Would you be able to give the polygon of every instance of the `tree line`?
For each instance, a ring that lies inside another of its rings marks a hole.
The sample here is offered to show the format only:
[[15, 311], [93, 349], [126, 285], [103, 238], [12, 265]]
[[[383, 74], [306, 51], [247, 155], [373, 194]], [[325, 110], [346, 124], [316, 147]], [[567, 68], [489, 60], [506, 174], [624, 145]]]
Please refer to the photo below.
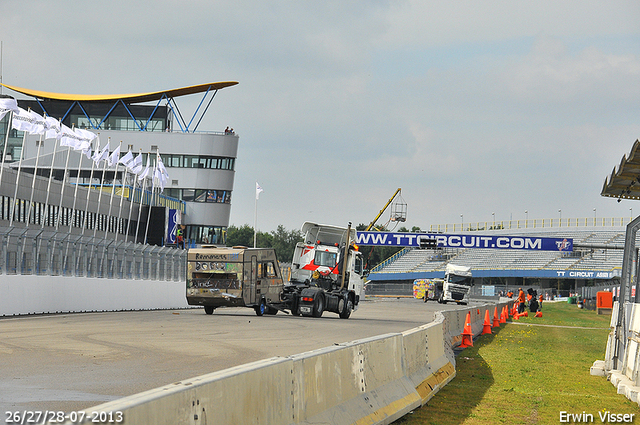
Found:
[[[298, 242], [303, 242], [303, 236], [300, 230], [287, 230], [283, 225], [279, 225], [275, 231], [267, 232], [258, 231], [256, 237], [256, 246], [274, 248], [278, 259], [282, 262], [291, 262], [294, 253], [295, 247]], [[228, 227], [226, 235], [226, 246], [240, 246], [253, 247], [254, 235], [254, 228], [246, 224], [239, 227], [232, 225]], [[373, 267], [401, 250], [403, 247], [382, 247], [362, 246], [358, 249], [363, 253], [363, 257], [365, 262], [365, 269], [369, 270]], [[418, 233], [422, 231], [419, 227], [415, 226], [410, 229], [402, 227], [396, 232], [405, 232]], [[367, 228], [367, 224], [358, 224], [355, 230], [362, 231]], [[372, 230], [383, 231], [389, 231], [384, 226], [377, 226]]]

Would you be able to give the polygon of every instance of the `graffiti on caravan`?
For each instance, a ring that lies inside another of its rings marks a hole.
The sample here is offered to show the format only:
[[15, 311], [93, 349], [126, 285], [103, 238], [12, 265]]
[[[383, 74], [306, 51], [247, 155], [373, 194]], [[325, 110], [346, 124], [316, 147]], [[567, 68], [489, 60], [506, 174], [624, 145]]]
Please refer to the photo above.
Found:
[[419, 247], [422, 239], [435, 239], [439, 248], [479, 248], [502, 249], [534, 250], [543, 251], [572, 251], [574, 241], [570, 238], [554, 238], [527, 236], [472, 235], [468, 234], [461, 235], [439, 234], [411, 233], [375, 232], [358, 231], [357, 236], [357, 244], [365, 246], [394, 246]]

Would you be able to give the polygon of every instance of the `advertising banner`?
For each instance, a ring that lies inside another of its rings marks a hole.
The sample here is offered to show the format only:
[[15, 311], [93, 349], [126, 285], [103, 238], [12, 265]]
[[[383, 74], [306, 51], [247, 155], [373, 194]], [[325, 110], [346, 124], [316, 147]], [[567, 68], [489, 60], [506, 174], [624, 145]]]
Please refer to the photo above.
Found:
[[500, 249], [532, 250], [541, 251], [564, 251], [568, 252], [573, 250], [573, 238], [551, 238], [532, 236], [477, 235], [473, 234], [460, 234], [456, 235], [444, 234], [378, 232], [358, 231], [357, 236], [357, 244], [364, 246], [389, 246], [420, 247], [422, 241], [435, 239], [438, 248], [477, 248]]
[[176, 244], [176, 239], [177, 225], [181, 223], [180, 211], [176, 209], [169, 209], [169, 213], [167, 231], [167, 244]]

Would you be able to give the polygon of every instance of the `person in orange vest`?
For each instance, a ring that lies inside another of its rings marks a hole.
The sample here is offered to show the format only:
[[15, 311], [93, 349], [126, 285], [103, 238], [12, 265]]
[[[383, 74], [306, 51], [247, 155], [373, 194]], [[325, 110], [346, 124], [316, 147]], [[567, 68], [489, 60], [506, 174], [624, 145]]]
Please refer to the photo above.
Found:
[[542, 293], [539, 297], [539, 310], [541, 310], [543, 299], [543, 297]]
[[518, 302], [518, 313], [524, 313], [525, 309], [525, 294], [521, 287], [520, 289], [519, 287]]

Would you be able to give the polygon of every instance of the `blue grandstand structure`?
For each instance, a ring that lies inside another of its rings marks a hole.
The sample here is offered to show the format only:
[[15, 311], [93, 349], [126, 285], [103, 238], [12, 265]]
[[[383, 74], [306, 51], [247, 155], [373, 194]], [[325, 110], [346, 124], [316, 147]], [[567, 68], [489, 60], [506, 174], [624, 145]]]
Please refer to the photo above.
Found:
[[549, 295], [563, 296], [582, 292], [584, 287], [614, 287], [619, 284], [622, 268], [627, 220], [612, 226], [588, 226], [519, 228], [458, 232], [456, 234], [477, 235], [517, 236], [573, 239], [573, 251], [547, 251], [475, 248], [439, 248], [422, 249], [408, 246], [370, 270], [366, 292], [371, 295], [412, 295], [413, 281], [419, 279], [443, 278], [447, 263], [471, 267], [475, 282], [474, 292], [477, 296], [482, 293], [482, 288], [493, 287], [496, 294], [521, 287], [530, 287]]

